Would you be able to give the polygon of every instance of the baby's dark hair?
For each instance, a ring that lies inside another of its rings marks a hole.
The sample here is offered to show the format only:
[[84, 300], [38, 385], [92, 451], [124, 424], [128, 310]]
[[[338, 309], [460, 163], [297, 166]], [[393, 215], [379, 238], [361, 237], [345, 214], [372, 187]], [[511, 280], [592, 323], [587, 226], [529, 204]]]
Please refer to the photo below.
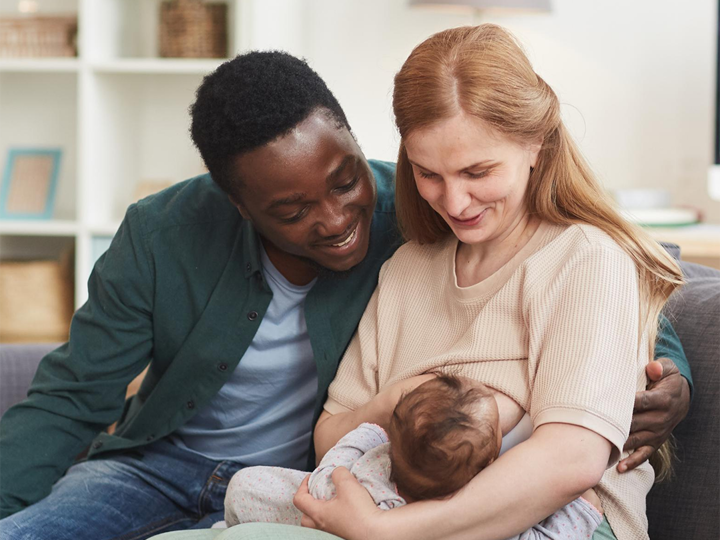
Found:
[[241, 182], [232, 169], [233, 160], [241, 154], [264, 145], [286, 134], [318, 109], [323, 109], [341, 127], [350, 128], [345, 115], [337, 100], [317, 73], [304, 61], [284, 52], [274, 51], [261, 52], [253, 51], [236, 57], [224, 63], [204, 78], [196, 93], [196, 99], [190, 110], [192, 119], [191, 136], [215, 182], [229, 195], [237, 197]]
[[493, 461], [499, 455], [498, 432], [499, 426], [497, 405], [491, 392], [481, 385], [471, 384], [456, 376], [441, 374], [419, 386], [401, 398], [394, 410], [388, 431], [392, 469], [392, 480], [396, 483], [401, 494], [419, 500], [442, 497], [453, 493], [465, 485], [479, 472]]

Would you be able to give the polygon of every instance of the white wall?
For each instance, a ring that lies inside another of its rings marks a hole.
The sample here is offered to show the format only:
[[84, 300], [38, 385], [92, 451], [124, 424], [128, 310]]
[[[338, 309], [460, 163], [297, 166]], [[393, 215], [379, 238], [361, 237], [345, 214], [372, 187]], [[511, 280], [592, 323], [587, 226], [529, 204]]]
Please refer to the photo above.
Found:
[[523, 42], [537, 70], [558, 93], [568, 125], [606, 186], [611, 189], [627, 187], [656, 187], [671, 190], [677, 204], [691, 204], [704, 210], [709, 221], [720, 222], [720, 203], [710, 201], [707, 195], [707, 168], [712, 163], [717, 0], [672, 1], [668, 0], [554, 0], [551, 15], [502, 16], [490, 13], [479, 15], [410, 8], [407, 0], [271, 0], [267, 10], [282, 14], [283, 3], [303, 30], [287, 32], [287, 17], [276, 31], [255, 32], [252, 42], [266, 47], [280, 47], [307, 58], [313, 67], [324, 77], [344, 107], [367, 156], [392, 160], [396, 157], [397, 137], [392, 123], [391, 102], [392, 77], [415, 45], [436, 31], [453, 26], [492, 21], [510, 28]]

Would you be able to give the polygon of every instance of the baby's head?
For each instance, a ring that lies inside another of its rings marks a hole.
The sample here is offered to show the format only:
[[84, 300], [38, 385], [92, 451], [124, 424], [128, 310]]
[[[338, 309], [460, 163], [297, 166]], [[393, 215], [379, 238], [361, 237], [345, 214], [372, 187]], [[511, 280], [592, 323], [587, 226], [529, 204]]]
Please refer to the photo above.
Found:
[[412, 501], [442, 497], [453, 493], [465, 485], [479, 472], [497, 458], [500, 450], [501, 436], [497, 403], [491, 392], [484, 386], [467, 378], [441, 374], [419, 386], [401, 398], [394, 410], [388, 431], [392, 469], [392, 478], [401, 494]]

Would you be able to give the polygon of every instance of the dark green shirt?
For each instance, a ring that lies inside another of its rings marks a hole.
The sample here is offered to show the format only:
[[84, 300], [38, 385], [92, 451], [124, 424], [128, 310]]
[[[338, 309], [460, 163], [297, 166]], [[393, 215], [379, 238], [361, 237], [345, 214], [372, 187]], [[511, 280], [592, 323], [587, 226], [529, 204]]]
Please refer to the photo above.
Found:
[[[263, 283], [257, 234], [206, 174], [177, 185], [131, 206], [108, 251], [97, 263], [89, 280], [89, 300], [73, 317], [69, 342], [43, 358], [26, 400], [10, 409], [0, 423], [0, 517], [5, 517], [45, 497], [55, 482], [90, 444], [89, 459], [115, 451], [141, 446], [171, 433], [211, 400], [221, 386], [227, 381], [250, 344], [272, 298], [269, 288]], [[399, 245], [394, 208], [394, 164], [370, 161], [378, 189], [378, 200], [371, 227], [370, 247], [366, 258], [343, 279], [320, 278], [305, 300], [305, 316], [318, 374], [315, 419], [319, 414], [340, 359], [353, 334], [376, 285], [379, 269]], [[688, 365], [676, 335], [666, 331], [663, 354], [671, 357], [682, 370]], [[125, 402], [126, 386], [149, 364], [149, 369], [137, 395]], [[102, 432], [108, 425], [120, 420], [114, 435]]]
[[[180, 184], [131, 206], [108, 251], [97, 263], [89, 280], [89, 300], [74, 316], [68, 342], [42, 360], [27, 399], [9, 410], [0, 423], [0, 516], [5, 517], [46, 496], [54, 483], [89, 444], [88, 458], [143, 445], [172, 433], [211, 400], [221, 386], [227, 381], [250, 344], [273, 296], [263, 280], [257, 233], [206, 174]], [[320, 277], [305, 300], [305, 317], [318, 375], [315, 419], [319, 414], [340, 359], [355, 330], [376, 285], [380, 268], [400, 244], [394, 212], [394, 164], [370, 161], [379, 194], [372, 222], [369, 251], [364, 260], [343, 278]], [[126, 386], [149, 364], [149, 369], [137, 395], [124, 403]], [[115, 434], [100, 433], [109, 425], [120, 419]]]

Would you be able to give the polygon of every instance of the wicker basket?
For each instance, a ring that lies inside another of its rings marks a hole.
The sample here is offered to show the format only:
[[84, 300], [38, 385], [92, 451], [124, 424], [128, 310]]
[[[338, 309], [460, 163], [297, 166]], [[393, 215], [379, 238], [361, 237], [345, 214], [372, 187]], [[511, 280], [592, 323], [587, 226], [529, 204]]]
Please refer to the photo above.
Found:
[[71, 267], [72, 253], [67, 253], [58, 261], [0, 261], [0, 342], [54, 342], [67, 340], [73, 311], [73, 280]]
[[76, 41], [77, 33], [77, 16], [37, 16], [35, 17], [0, 17], [0, 58], [19, 57], [72, 57], [77, 55]]
[[160, 57], [190, 58], [223, 58], [227, 56], [227, 5], [222, 3], [206, 3], [200, 0], [174, 0], [162, 2], [160, 13]]

